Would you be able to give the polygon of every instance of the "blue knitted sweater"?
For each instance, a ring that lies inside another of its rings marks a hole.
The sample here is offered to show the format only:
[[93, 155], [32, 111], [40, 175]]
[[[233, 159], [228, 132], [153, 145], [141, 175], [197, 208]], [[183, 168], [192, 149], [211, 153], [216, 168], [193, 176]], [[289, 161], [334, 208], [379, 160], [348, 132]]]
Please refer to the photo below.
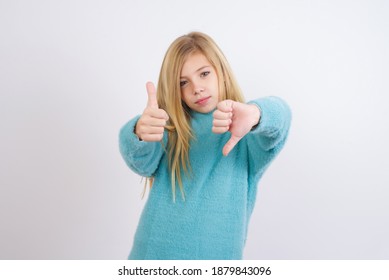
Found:
[[[190, 175], [183, 178], [185, 202], [177, 190], [175, 203], [173, 200], [167, 155], [160, 142], [140, 142], [133, 131], [139, 116], [131, 120], [121, 129], [119, 137], [120, 152], [128, 166], [139, 175], [149, 177], [154, 175], [154, 183], [142, 213], [135, 236], [129, 259], [241, 259], [246, 239], [249, 221], [255, 203], [258, 183], [265, 170], [284, 145], [290, 125], [291, 115], [288, 105], [277, 97], [266, 97], [249, 102], [260, 107], [261, 115], [259, 125], [245, 136], [225, 158], [222, 154], [222, 148], [230, 137], [230, 133], [218, 134], [212, 133], [213, 112], [206, 114], [192, 112], [191, 123], [195, 138], [191, 141], [189, 155], [192, 171]], [[167, 135], [165, 131], [164, 140], [166, 145]]]

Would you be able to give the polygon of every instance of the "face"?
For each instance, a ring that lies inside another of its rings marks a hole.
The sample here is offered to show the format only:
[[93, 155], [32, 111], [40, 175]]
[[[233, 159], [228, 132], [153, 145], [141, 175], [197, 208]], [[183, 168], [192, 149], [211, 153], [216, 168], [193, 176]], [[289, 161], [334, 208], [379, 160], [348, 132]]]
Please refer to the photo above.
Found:
[[215, 69], [204, 55], [200, 53], [192, 53], [184, 62], [180, 77], [181, 97], [182, 99], [188, 107], [197, 112], [204, 113], [208, 113], [214, 110], [218, 103], [219, 99], [218, 78]]

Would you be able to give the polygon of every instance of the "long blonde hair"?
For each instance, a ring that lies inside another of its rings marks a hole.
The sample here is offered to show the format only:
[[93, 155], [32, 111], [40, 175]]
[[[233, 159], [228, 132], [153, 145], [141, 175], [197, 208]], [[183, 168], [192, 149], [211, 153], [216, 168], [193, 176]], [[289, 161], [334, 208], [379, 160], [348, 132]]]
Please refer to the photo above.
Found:
[[223, 53], [213, 40], [208, 35], [198, 32], [192, 32], [178, 38], [171, 44], [166, 53], [161, 67], [157, 90], [157, 99], [160, 108], [165, 110], [169, 116], [169, 120], [166, 128], [168, 131], [168, 139], [167, 150], [173, 197], [174, 200], [177, 182], [184, 200], [184, 191], [182, 183], [183, 172], [188, 175], [190, 170], [189, 153], [190, 141], [193, 137], [190, 121], [190, 116], [189, 109], [181, 99], [180, 75], [184, 63], [188, 56], [196, 52], [204, 55], [215, 69], [218, 77], [219, 89], [219, 101], [229, 99], [240, 102], [244, 102], [244, 98], [230, 67]]

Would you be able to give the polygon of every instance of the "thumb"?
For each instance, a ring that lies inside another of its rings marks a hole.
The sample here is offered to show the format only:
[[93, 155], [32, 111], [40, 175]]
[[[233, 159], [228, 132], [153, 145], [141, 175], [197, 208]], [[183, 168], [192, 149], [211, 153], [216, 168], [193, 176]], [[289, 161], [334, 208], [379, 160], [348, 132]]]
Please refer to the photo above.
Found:
[[228, 141], [224, 146], [222, 151], [224, 156], [227, 156], [230, 152], [235, 146], [242, 138], [243, 137], [237, 137], [239, 136], [232, 135], [230, 139]]
[[152, 82], [148, 82], [147, 81], [146, 86], [148, 97], [147, 107], [150, 107], [156, 109], [160, 108], [158, 106], [156, 91], [154, 84]]
[[218, 109], [223, 112], [231, 112], [233, 109], [234, 105], [234, 101], [230, 100], [226, 100], [219, 102], [217, 105], [217, 109]]

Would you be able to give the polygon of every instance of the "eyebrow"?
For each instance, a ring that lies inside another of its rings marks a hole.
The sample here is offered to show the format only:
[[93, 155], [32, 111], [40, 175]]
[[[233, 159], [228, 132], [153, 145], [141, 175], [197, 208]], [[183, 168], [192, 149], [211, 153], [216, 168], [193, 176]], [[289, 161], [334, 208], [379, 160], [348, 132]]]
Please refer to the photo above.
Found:
[[[196, 73], [204, 69], [205, 68], [210, 67], [210, 65], [206, 65], [204, 66], [203, 66], [196, 70], [194, 73]], [[187, 77], [185, 76], [180, 76], [180, 79], [185, 78]]]

